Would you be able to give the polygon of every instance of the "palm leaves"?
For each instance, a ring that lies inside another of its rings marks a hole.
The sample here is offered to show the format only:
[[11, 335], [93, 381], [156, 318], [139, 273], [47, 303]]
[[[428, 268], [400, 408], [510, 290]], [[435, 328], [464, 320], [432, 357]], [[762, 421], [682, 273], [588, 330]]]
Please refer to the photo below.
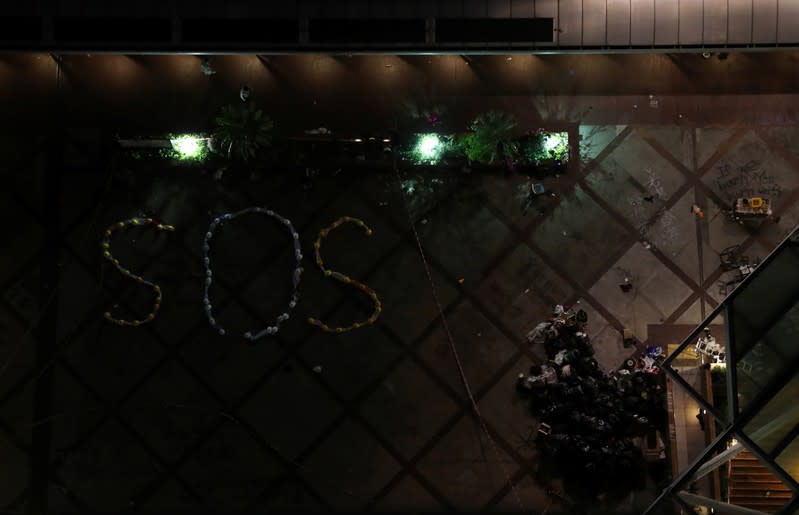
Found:
[[243, 162], [249, 161], [257, 155], [258, 151], [270, 145], [273, 126], [272, 120], [253, 104], [246, 103], [238, 105], [230, 105], [223, 107], [221, 113], [216, 119], [217, 126], [213, 134], [216, 148], [231, 160]]
[[491, 111], [478, 116], [470, 127], [470, 132], [460, 141], [468, 160], [485, 163], [496, 163], [501, 157], [501, 153], [508, 157], [516, 154], [518, 145], [513, 140], [517, 122], [513, 114], [496, 111]]

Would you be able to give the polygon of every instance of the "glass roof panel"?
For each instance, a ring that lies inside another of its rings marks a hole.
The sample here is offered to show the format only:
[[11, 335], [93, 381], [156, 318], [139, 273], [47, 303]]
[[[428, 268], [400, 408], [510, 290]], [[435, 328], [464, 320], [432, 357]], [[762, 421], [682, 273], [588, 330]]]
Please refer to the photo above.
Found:
[[795, 243], [789, 242], [777, 251], [770, 262], [764, 265], [744, 288], [736, 292], [731, 300], [730, 321], [730, 344], [736, 365], [734, 369], [737, 380], [739, 411], [746, 409], [762, 390], [789, 367], [794, 367], [796, 359], [799, 355], [799, 345], [794, 344], [799, 334], [799, 257]]
[[799, 375], [796, 375], [774, 396], [768, 401], [744, 427], [743, 431], [751, 439], [765, 452], [771, 454], [780, 443], [799, 423]]

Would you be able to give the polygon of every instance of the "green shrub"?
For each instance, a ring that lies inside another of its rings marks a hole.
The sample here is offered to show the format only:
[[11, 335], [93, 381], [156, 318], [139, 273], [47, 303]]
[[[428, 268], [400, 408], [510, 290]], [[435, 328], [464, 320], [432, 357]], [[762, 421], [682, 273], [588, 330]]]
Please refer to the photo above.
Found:
[[498, 147], [502, 146], [505, 156], [516, 157], [518, 151], [518, 144], [513, 138], [517, 123], [516, 119], [512, 114], [496, 111], [491, 111], [478, 116], [469, 128], [469, 132], [461, 136], [458, 143], [463, 152], [470, 161], [488, 164], [496, 163], [501, 157]]
[[216, 146], [221, 154], [234, 161], [245, 162], [249, 161], [255, 157], [257, 152], [271, 144], [273, 125], [273, 121], [252, 103], [229, 105], [223, 108], [220, 114], [216, 119], [217, 126], [213, 134]]

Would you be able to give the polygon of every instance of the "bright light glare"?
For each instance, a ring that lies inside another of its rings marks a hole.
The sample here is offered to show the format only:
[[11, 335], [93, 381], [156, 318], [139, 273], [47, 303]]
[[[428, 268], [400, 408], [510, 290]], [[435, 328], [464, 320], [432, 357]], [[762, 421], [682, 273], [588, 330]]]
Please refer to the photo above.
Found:
[[437, 157], [441, 149], [441, 143], [437, 135], [433, 134], [427, 134], [422, 136], [417, 146], [420, 155], [425, 159], [433, 159]]
[[553, 134], [548, 134], [545, 139], [544, 146], [546, 152], [553, 151], [562, 143], [565, 143], [565, 138], [561, 134], [563, 133], [555, 133]]
[[182, 135], [169, 140], [174, 150], [177, 151], [181, 159], [196, 159], [201, 156], [203, 148], [203, 139], [195, 136], [187, 135]]

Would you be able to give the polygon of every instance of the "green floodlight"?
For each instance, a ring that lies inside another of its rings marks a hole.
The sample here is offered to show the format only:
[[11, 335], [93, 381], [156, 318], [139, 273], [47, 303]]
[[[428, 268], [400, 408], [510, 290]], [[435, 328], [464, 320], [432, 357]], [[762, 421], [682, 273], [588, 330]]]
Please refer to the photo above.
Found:
[[424, 161], [436, 161], [440, 156], [443, 151], [443, 145], [438, 135], [434, 134], [423, 134], [419, 136], [415, 150], [420, 159]]
[[200, 160], [204, 158], [207, 149], [205, 143], [205, 138], [189, 134], [184, 135], [178, 135], [171, 138], [170, 142], [173, 148], [177, 153], [180, 160]]

